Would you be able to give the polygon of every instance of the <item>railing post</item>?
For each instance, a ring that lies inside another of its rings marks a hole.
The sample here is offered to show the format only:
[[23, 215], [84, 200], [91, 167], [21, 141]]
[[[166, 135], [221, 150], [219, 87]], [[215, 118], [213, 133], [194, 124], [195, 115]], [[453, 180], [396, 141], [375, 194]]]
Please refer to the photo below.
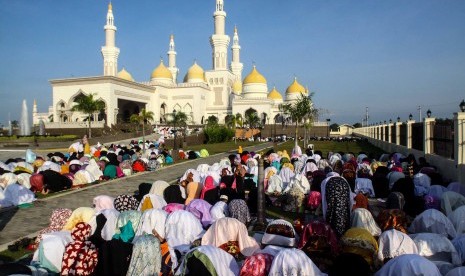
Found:
[[407, 123], [407, 148], [410, 149], [412, 148], [412, 124], [415, 123], [415, 120], [408, 120]]
[[435, 118], [425, 118], [424, 123], [424, 153], [426, 154], [424, 155], [433, 153], [433, 146], [432, 142], [433, 134], [433, 128], [435, 120]]
[[465, 184], [465, 124], [465, 112], [454, 113], [454, 158], [457, 170], [457, 179], [460, 183]]

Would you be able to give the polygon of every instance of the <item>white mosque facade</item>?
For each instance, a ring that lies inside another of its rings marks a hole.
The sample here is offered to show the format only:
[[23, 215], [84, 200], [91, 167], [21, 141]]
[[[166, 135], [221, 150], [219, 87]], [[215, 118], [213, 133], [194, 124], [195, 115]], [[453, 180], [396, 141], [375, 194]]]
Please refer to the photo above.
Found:
[[143, 82], [135, 81], [125, 67], [118, 71], [118, 56], [120, 52], [115, 43], [116, 27], [111, 2], [108, 7], [105, 29], [105, 44], [101, 49], [103, 60], [103, 76], [60, 79], [51, 80], [53, 102], [47, 113], [38, 113], [35, 101], [33, 108], [33, 122], [36, 126], [41, 119], [46, 123], [47, 127], [81, 124], [87, 116], [83, 113], [72, 110], [76, 98], [85, 95], [94, 94], [94, 99], [101, 99], [105, 104], [105, 109], [94, 115], [93, 120], [96, 126], [105, 124], [109, 126], [129, 119], [131, 115], [137, 113], [144, 108], [154, 113], [154, 123], [164, 123], [173, 110], [185, 112], [191, 124], [203, 124], [210, 115], [216, 116], [220, 122], [224, 122], [226, 116], [238, 113], [244, 115], [246, 110], [253, 108], [263, 120], [273, 118], [280, 113], [279, 104], [293, 102], [301, 95], [308, 95], [308, 90], [294, 79], [286, 91], [285, 98], [274, 88], [269, 91], [266, 78], [259, 73], [255, 65], [247, 76], [242, 79], [243, 65], [240, 60], [240, 48], [238, 30], [234, 28], [231, 50], [232, 57], [230, 63], [228, 58], [230, 41], [230, 36], [225, 33], [226, 14], [223, 0], [216, 0], [216, 7], [214, 13], [214, 32], [210, 39], [212, 50], [212, 69], [206, 71], [195, 61], [181, 81], [176, 63], [175, 36], [170, 36], [167, 54], [167, 64], [162, 60], [153, 71], [149, 80]]

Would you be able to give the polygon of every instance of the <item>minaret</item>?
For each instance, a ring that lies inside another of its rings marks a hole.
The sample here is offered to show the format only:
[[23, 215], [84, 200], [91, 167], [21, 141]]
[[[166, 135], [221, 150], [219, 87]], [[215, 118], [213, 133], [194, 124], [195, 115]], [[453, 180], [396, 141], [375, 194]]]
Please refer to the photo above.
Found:
[[101, 49], [101, 51], [103, 58], [104, 76], [116, 76], [118, 68], [117, 63], [120, 50], [115, 45], [115, 36], [117, 28], [114, 24], [114, 19], [112, 11], [112, 6], [111, 1], [108, 6], [107, 19], [106, 24], [104, 27], [106, 40], [105, 45]]
[[239, 38], [237, 28], [236, 26], [234, 29], [233, 44], [231, 48], [232, 50], [232, 61], [230, 66], [231, 68], [232, 73], [240, 80], [242, 80], [242, 77], [243, 65], [240, 61], [240, 50], [241, 48], [239, 44]]
[[171, 33], [169, 47], [169, 51], [167, 52], [168, 58], [168, 68], [172, 74], [174, 83], [177, 83], [177, 76], [179, 72], [179, 68], [176, 67], [176, 56], [177, 54], [175, 50], [174, 35], [172, 34]]
[[230, 38], [228, 35], [225, 35], [225, 25], [226, 13], [224, 10], [224, 5], [223, 0], [216, 0], [216, 9], [213, 15], [214, 19], [214, 34], [211, 36], [210, 41], [212, 47], [213, 53], [212, 51], [213, 70], [227, 70], [228, 53], [228, 49]]

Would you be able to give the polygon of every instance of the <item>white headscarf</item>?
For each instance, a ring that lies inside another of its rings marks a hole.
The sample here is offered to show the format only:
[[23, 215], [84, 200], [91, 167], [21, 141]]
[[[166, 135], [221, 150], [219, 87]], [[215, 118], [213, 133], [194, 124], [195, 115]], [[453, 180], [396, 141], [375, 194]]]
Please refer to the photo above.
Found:
[[415, 195], [418, 196], [423, 196], [428, 193], [429, 189], [431, 185], [431, 180], [429, 176], [425, 174], [421, 173], [417, 173], [416, 175], [415, 173], [413, 180], [415, 187]]
[[142, 222], [140, 223], [135, 236], [140, 236], [144, 234], [144, 233], [148, 234], [152, 234], [152, 230], [155, 229], [161, 238], [165, 238], [165, 225], [168, 214], [166, 211], [157, 209], [150, 209], [145, 211], [142, 215]]
[[193, 182], [201, 183], [201, 180], [200, 175], [198, 171], [194, 169], [188, 169], [181, 178], [180, 181], [181, 182], [186, 179], [188, 174], [191, 173], [193, 174]]
[[378, 244], [379, 244], [378, 253], [378, 259], [382, 262], [388, 258], [394, 258], [406, 254], [418, 254], [418, 250], [416, 245], [412, 239], [406, 234], [394, 229], [383, 232], [379, 237]]
[[99, 166], [95, 160], [94, 159], [90, 159], [88, 164], [85, 169], [88, 172], [92, 175], [95, 180], [100, 179], [101, 176], [103, 176], [103, 172], [101, 171]]
[[465, 206], [461, 206], [448, 215], [448, 217], [452, 223], [456, 231], [458, 236], [465, 234]]
[[141, 211], [143, 205], [146, 199], [149, 199], [151, 203], [153, 209], [161, 209], [167, 205], [167, 204], [163, 197], [155, 194], [149, 194], [151, 193], [144, 195], [140, 203], [139, 202], [138, 210]]
[[18, 175], [17, 176], [17, 182], [28, 189], [32, 188], [31, 187], [30, 182], [30, 178], [31, 174], [27, 173], [22, 173]]
[[216, 272], [216, 275], [227, 276], [235, 276], [239, 275], [240, 269], [236, 261], [233, 256], [229, 254], [225, 251], [219, 248], [209, 245], [202, 245], [191, 250], [187, 253], [175, 275], [184, 275], [188, 273], [186, 260], [191, 256], [192, 256], [194, 251], [199, 252], [206, 256], [213, 266]]
[[104, 240], [109, 241], [111, 240], [115, 233], [116, 226], [119, 214], [121, 213], [116, 210], [117, 209], [105, 209], [100, 212], [106, 217], [107, 220], [102, 230], [101, 235]]
[[313, 275], [318, 276], [327, 274], [321, 272], [319, 269], [305, 253], [298, 249], [292, 248], [290, 249], [285, 249], [281, 251], [274, 257], [269, 273], [269, 275]]
[[160, 180], [154, 181], [149, 192], [149, 194], [154, 194], [163, 197], [163, 193], [164, 191], [169, 185], [166, 181]]
[[354, 228], [361, 228], [365, 229], [370, 232], [371, 236], [378, 236], [381, 234], [381, 230], [375, 221], [371, 213], [367, 209], [361, 208], [357, 208], [352, 212], [351, 221], [351, 227]]
[[41, 266], [53, 272], [57, 273], [61, 273], [63, 255], [65, 252], [65, 248], [73, 239], [70, 231], [60, 231], [44, 234], [42, 236], [42, 241], [40, 242], [39, 249], [34, 254], [33, 261], [39, 262]]
[[12, 184], [7, 186], [3, 192], [4, 196], [4, 197], [0, 202], [0, 207], [18, 206], [19, 205], [32, 202], [35, 201], [35, 196], [33, 192], [25, 187], [19, 184]]
[[419, 255], [415, 254], [406, 254], [397, 257], [391, 260], [382, 267], [374, 276], [387, 276], [410, 275], [419, 275], [438, 276], [442, 276], [439, 270], [435, 264], [427, 259]]
[[439, 234], [431, 233], [420, 233], [411, 235], [411, 236], [417, 247], [420, 255], [427, 258], [431, 258], [437, 261], [442, 261], [451, 263], [455, 265], [461, 265], [461, 260], [459, 255], [455, 248], [449, 239]]
[[433, 209], [428, 209], [423, 212], [414, 219], [410, 226], [408, 230], [411, 233], [420, 233], [424, 232], [441, 234], [446, 237], [455, 238], [456, 236], [456, 231], [452, 223], [444, 214], [437, 210]]
[[282, 179], [279, 175], [275, 174], [276, 175], [273, 175], [269, 178], [268, 183], [267, 191], [265, 191], [269, 194], [273, 194], [276, 193], [281, 194], [284, 188], [284, 185]]
[[357, 195], [360, 191], [361, 192], [365, 194], [368, 194], [368, 197], [375, 197], [375, 194], [371, 179], [365, 178], [356, 178], [355, 181], [355, 187], [354, 191]]
[[450, 191], [446, 192], [445, 191], [442, 195], [441, 204], [441, 208], [446, 215], [447, 216], [453, 212], [453, 211], [461, 206], [465, 205], [465, 197], [458, 193]]

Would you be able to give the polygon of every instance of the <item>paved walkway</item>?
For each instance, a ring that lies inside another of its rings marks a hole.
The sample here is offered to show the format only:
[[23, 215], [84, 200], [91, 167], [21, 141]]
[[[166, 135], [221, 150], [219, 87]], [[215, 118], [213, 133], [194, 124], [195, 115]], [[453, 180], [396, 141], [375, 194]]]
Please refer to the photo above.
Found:
[[[16, 208], [11, 208], [5, 211], [0, 210], [0, 251], [6, 250], [8, 244], [25, 236], [32, 237], [37, 236], [37, 232], [49, 225], [49, 218], [53, 210], [57, 208], [69, 208], [73, 210], [79, 207], [87, 206], [92, 207], [93, 198], [98, 195], [108, 195], [114, 197], [121, 194], [132, 194], [137, 190], [140, 183], [147, 182], [151, 183], [157, 180], [163, 180], [169, 182], [173, 181], [180, 177], [188, 168], [195, 168], [202, 163], [213, 164], [230, 153], [221, 153], [205, 158], [201, 158], [187, 161], [169, 166], [153, 172], [140, 173], [127, 177], [106, 182], [94, 185], [81, 189], [49, 197], [35, 202], [33, 207], [24, 209]], [[245, 149], [255, 151], [259, 151], [273, 146], [272, 143], [265, 143]]]

